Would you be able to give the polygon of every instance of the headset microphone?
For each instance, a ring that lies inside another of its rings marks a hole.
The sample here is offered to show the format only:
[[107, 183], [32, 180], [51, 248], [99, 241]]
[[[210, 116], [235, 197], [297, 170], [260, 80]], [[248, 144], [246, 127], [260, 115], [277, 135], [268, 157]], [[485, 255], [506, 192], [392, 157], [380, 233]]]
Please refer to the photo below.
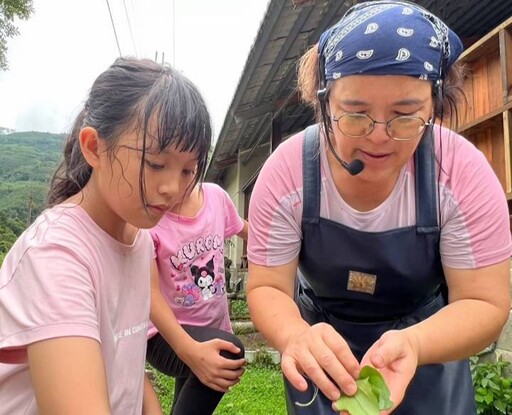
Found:
[[361, 160], [357, 159], [353, 159], [350, 163], [346, 163], [346, 162], [340, 160], [340, 164], [353, 176], [354, 176], [360, 173], [364, 168], [364, 164]]
[[364, 168], [364, 164], [360, 159], [355, 159], [348, 163], [344, 161], [339, 157], [334, 148], [330, 137], [328, 132], [326, 112], [326, 99], [327, 91], [324, 86], [317, 91], [317, 95], [320, 105], [323, 123], [326, 140], [332, 153], [335, 158], [344, 169], [348, 171], [350, 175], [354, 176], [362, 172]]
[[326, 83], [324, 79], [324, 64], [325, 66], [324, 58], [320, 50], [319, 57], [318, 77], [320, 83], [319, 88], [317, 91], [317, 96], [320, 106], [320, 107], [326, 140], [333, 155], [343, 168], [348, 171], [350, 175], [354, 176], [362, 172], [364, 168], [364, 164], [360, 159], [355, 159], [348, 163], [340, 159], [334, 148], [329, 135], [327, 119], [327, 110], [326, 106], [327, 96], [327, 92]]
[[350, 175], [354, 176], [362, 172], [364, 168], [364, 164], [360, 159], [355, 159], [348, 163], [342, 160], [337, 154], [333, 146], [330, 138], [327, 138], [326, 142], [327, 141], [332, 154], [342, 167], [349, 172]]

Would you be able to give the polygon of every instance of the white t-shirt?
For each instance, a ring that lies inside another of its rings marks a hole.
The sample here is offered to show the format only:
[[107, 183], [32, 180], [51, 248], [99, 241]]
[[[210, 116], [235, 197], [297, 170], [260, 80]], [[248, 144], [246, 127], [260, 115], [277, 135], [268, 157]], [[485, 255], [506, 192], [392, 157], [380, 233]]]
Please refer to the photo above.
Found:
[[[498, 263], [510, 257], [512, 250], [508, 210], [503, 189], [483, 154], [469, 141], [453, 132], [437, 126], [435, 130], [435, 149], [439, 181], [439, 203], [441, 223], [440, 250], [442, 263], [447, 266], [460, 269], [473, 269]], [[254, 263], [267, 266], [276, 266], [286, 264], [299, 255], [302, 236], [301, 226], [303, 206], [302, 148], [304, 131], [281, 144], [266, 162], [259, 176], [251, 197], [249, 220], [251, 227], [248, 244], [248, 259]], [[355, 210], [346, 203], [336, 189], [327, 161], [325, 141], [321, 138], [321, 175], [320, 216], [361, 231], [376, 232], [416, 225], [416, 213], [414, 163], [412, 158], [403, 168], [392, 192], [384, 202], [373, 210], [362, 212]]]
[[143, 382], [150, 297], [150, 265], [152, 258], [152, 244], [149, 232], [144, 230], [139, 231], [133, 244], [129, 246], [119, 243], [100, 228], [81, 207], [69, 204], [57, 206], [42, 213], [21, 236], [7, 255], [0, 271], [0, 415], [38, 414], [27, 363], [26, 346], [35, 342], [56, 337], [83, 336], [95, 339], [100, 343], [105, 366], [111, 408], [114, 414], [127, 414], [140, 415], [142, 408]]

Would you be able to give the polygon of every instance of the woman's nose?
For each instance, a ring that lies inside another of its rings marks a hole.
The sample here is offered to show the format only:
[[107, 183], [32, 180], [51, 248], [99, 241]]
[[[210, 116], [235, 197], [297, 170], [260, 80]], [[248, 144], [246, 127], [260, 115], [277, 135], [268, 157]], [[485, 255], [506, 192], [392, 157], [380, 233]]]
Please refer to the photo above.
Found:
[[388, 133], [387, 130], [387, 123], [385, 122], [374, 122], [374, 127], [372, 131], [366, 137], [376, 143], [383, 143], [389, 141], [391, 138]]

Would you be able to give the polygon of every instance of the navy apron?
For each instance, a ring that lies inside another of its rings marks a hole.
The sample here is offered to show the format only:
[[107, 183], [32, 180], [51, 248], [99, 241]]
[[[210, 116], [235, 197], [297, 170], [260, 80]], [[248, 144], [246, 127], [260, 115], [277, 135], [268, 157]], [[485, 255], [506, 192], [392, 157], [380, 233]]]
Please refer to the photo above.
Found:
[[[303, 148], [303, 212], [302, 227], [303, 237], [299, 260], [296, 300], [302, 316], [310, 324], [326, 322], [333, 326], [346, 340], [355, 356], [360, 361], [368, 348], [388, 330], [405, 328], [426, 319], [446, 305], [447, 291], [440, 258], [439, 245], [440, 232], [437, 219], [437, 194], [432, 129], [428, 128], [415, 153], [416, 225], [382, 232], [363, 232], [320, 217], [320, 159], [318, 125], [307, 127]], [[406, 391], [405, 398], [392, 415], [476, 415], [476, 406], [468, 360], [420, 366]], [[313, 388], [303, 393], [296, 390], [285, 379], [288, 414], [333, 415], [332, 404], [320, 391], [309, 407], [298, 407], [294, 402], [305, 403], [311, 400]]]

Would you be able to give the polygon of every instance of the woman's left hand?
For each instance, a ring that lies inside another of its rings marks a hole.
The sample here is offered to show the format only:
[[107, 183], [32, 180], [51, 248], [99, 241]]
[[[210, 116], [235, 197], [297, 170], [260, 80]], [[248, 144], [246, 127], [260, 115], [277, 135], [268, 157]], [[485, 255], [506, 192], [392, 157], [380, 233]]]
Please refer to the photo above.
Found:
[[393, 403], [393, 409], [382, 413], [389, 415], [403, 399], [407, 388], [416, 371], [418, 363], [418, 348], [417, 341], [410, 331], [406, 330], [392, 330], [383, 334], [380, 339], [373, 344], [364, 356], [361, 362], [361, 367], [368, 365], [378, 369], [384, 378], [391, 392], [391, 399]]

